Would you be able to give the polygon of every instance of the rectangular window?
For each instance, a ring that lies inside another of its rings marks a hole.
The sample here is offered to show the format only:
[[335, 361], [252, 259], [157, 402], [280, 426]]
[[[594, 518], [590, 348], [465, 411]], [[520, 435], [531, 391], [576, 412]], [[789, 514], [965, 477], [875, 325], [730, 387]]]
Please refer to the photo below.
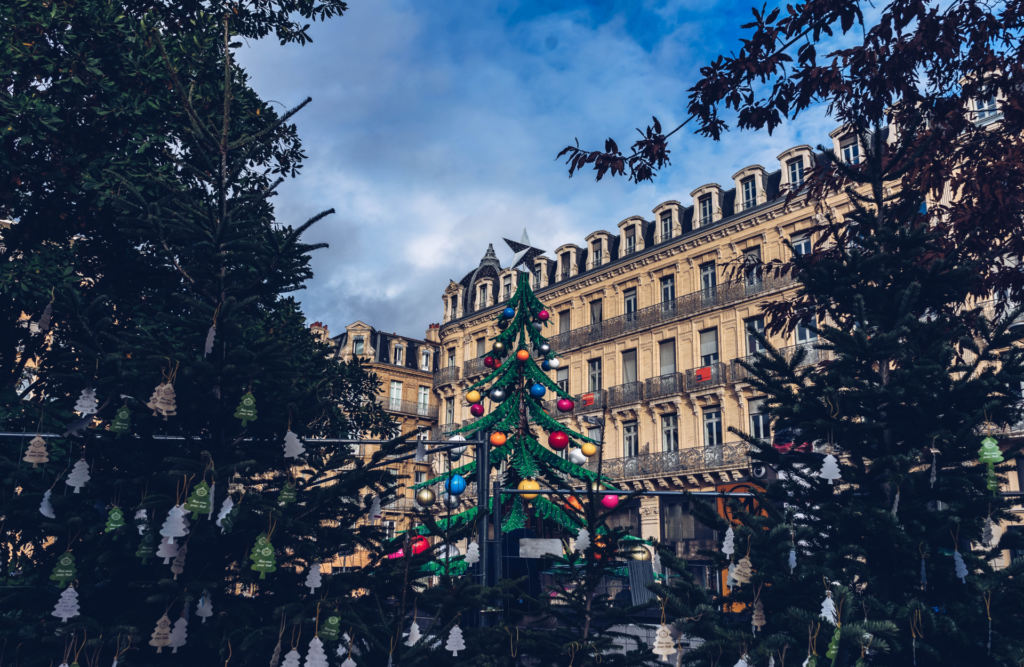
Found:
[[450, 424], [454, 423], [455, 417], [454, 398], [450, 397], [445, 399], [445, 423]]
[[478, 291], [477, 305], [477, 309], [481, 309], [487, 307], [487, 284], [481, 285]]
[[556, 383], [563, 391], [568, 392], [569, 374], [568, 368], [559, 368], [556, 372]]
[[795, 255], [805, 255], [811, 253], [811, 238], [809, 234], [803, 234], [792, 237], [790, 242]]
[[743, 207], [744, 210], [752, 208], [757, 205], [756, 180], [754, 177], [749, 177], [741, 182]]
[[700, 281], [702, 293], [705, 298], [713, 297], [717, 283], [716, 267], [714, 262], [710, 262], [700, 266]]
[[601, 358], [588, 360], [588, 391], [593, 392], [600, 391], [602, 388], [602, 369]]
[[415, 478], [414, 484], [418, 484], [422, 483], [426, 481], [426, 472], [422, 471], [417, 471], [413, 474], [415, 474]]
[[712, 447], [722, 444], [722, 425], [721, 412], [718, 408], [713, 410], [706, 410], [704, 413], [704, 431], [705, 447]]
[[590, 303], [590, 324], [596, 324], [602, 322], [602, 300], [596, 300], [591, 302]]
[[744, 274], [745, 285], [749, 288], [759, 288], [761, 283], [761, 273], [760, 271], [761, 257], [760, 247], [753, 247], [744, 251], [744, 258], [745, 276]]
[[404, 347], [400, 346], [396, 346], [394, 350], [394, 364], [400, 366], [404, 365]]
[[747, 355], [752, 355], [764, 350], [764, 347], [759, 339], [751, 332], [754, 331], [764, 334], [764, 318], [760, 316], [744, 320], [744, 329], [746, 333], [747, 351]]
[[798, 188], [803, 185], [804, 177], [804, 167], [802, 158], [798, 158], [790, 161], [787, 164], [790, 187], [794, 188]]
[[637, 354], [635, 349], [622, 352], [622, 365], [623, 373], [622, 380], [624, 384], [633, 383], [637, 381]]
[[859, 145], [857, 141], [852, 141], [842, 145], [841, 149], [843, 160], [849, 164], [854, 165], [859, 164], [860, 160], [859, 149]]
[[512, 295], [512, 276], [505, 276], [503, 280], [503, 299], [508, 300]]
[[623, 291], [624, 305], [624, 311], [627, 321], [634, 321], [637, 308], [637, 292], [636, 288], [630, 288]]
[[713, 328], [705, 331], [700, 332], [700, 344], [701, 366], [707, 366], [719, 360], [719, 354], [717, 334], [717, 329]]
[[672, 237], [672, 215], [670, 211], [662, 214], [660, 219], [661, 225], [660, 234], [662, 243]]
[[636, 421], [623, 422], [623, 457], [636, 457], [638, 454], [638, 425]]
[[428, 350], [423, 350], [421, 357], [421, 370], [430, 372], [431, 368], [431, 352]]
[[675, 294], [674, 276], [667, 276], [660, 279], [661, 295], [661, 302], [663, 305], [670, 304], [674, 305], [676, 295]]
[[390, 385], [389, 396], [391, 409], [396, 410], [401, 409], [401, 403], [403, 387], [403, 382], [391, 380]]
[[602, 431], [601, 427], [589, 427], [587, 431], [587, 437], [597, 442], [602, 442]]
[[986, 98], [976, 98], [974, 101], [976, 112], [976, 119], [981, 120], [997, 114], [997, 103], [994, 95]]
[[448, 367], [455, 367], [455, 362], [456, 356], [454, 347], [448, 350]]
[[478, 358], [486, 356], [486, 337], [481, 337], [476, 340], [476, 357]]
[[678, 451], [678, 422], [676, 414], [666, 414], [662, 416], [662, 451], [667, 452], [671, 452]]
[[699, 210], [699, 225], [704, 226], [710, 224], [712, 221], [712, 199], [711, 195], [705, 195], [698, 200]]
[[626, 229], [624, 242], [625, 249], [624, 254], [627, 255], [633, 253], [636, 248], [636, 241], [635, 228], [631, 227], [628, 231]]
[[660, 341], [659, 346], [660, 370], [660, 375], [667, 375], [676, 372], [675, 339]]
[[750, 435], [760, 440], [768, 440], [770, 437], [770, 432], [768, 415], [762, 413], [764, 399], [756, 399], [748, 401], [748, 407], [750, 423]]
[[396, 531], [396, 522], [392, 520], [388, 520], [386, 521], [382, 521], [382, 525], [384, 529], [387, 541], [394, 539]]
[[808, 327], [816, 325], [815, 318], [813, 317], [798, 323], [796, 329], [796, 339], [797, 343], [804, 343], [816, 340], [818, 337], [817, 333]]
[[598, 267], [602, 265], [603, 255], [602, 241], [596, 241], [593, 245], [592, 254], [592, 258], [591, 263], [592, 267]]
[[364, 340], [362, 336], [358, 336], [354, 338], [353, 345], [354, 354], [364, 354]]
[[571, 311], [567, 309], [559, 313], [559, 333], [568, 333], [571, 329]]
[[560, 259], [561, 261], [561, 279], [566, 279], [570, 276], [571, 260], [571, 254], [567, 252], [562, 254]]
[[419, 415], [427, 415], [429, 410], [430, 396], [430, 388], [425, 386], [418, 386], [417, 408]]

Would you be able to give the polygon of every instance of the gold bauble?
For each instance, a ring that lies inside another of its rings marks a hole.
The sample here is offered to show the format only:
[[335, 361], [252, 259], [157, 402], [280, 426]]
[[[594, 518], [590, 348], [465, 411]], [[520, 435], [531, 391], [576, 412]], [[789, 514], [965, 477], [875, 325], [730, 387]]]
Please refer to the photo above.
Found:
[[651, 554], [647, 548], [640, 544], [636, 544], [628, 548], [624, 555], [631, 560], [642, 561], [651, 561]]
[[416, 495], [416, 502], [422, 507], [429, 507], [433, 505], [436, 500], [436, 496], [433, 490], [425, 487], [419, 490]]
[[595, 455], [597, 452], [597, 448], [593, 443], [585, 442], [580, 448], [583, 454], [588, 457]]
[[481, 402], [482, 397], [479, 391], [473, 390], [466, 394], [466, 399], [469, 403], [474, 404]]
[[[536, 490], [540, 489], [540, 484], [534, 480], [527, 479], [521, 481], [518, 485], [518, 490]], [[538, 494], [530, 494], [528, 493], [521, 496], [526, 500], [532, 500], [537, 498]]]

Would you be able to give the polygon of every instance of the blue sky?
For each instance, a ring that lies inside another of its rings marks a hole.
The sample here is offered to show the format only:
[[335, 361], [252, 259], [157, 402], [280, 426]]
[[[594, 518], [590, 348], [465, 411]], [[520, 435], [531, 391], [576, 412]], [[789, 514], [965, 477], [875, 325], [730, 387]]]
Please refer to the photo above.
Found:
[[774, 134], [732, 131], [719, 143], [688, 133], [677, 135], [671, 147], [673, 165], [652, 183], [638, 186], [621, 179], [595, 181], [590, 171], [569, 179], [565, 165], [553, 157], [577, 136], [584, 147], [599, 148], [612, 135], [624, 149], [653, 115], [669, 128], [685, 119], [686, 90], [698, 77], [699, 67], [719, 54], [738, 48], [739, 25], [750, 20], [750, 1], [683, 0], [616, 2], [508, 2], [489, 0], [438, 3], [403, 0], [353, 0], [345, 16], [312, 27], [313, 44], [281, 47], [275, 40], [247, 43], [238, 54], [261, 97], [290, 106], [310, 95], [314, 102], [295, 119], [309, 156], [301, 177], [285, 184], [276, 203], [279, 222], [297, 224], [327, 207], [338, 211], [309, 231], [305, 240], [331, 244], [313, 255], [314, 278], [298, 296], [309, 321], [323, 320], [335, 334], [357, 318], [383, 330], [421, 338], [429, 323], [442, 321], [442, 290], [476, 266], [490, 242], [505, 265], [513, 254], [500, 239], [517, 239], [526, 226], [535, 245], [550, 251], [565, 242], [579, 243], [594, 229], [611, 229], [630, 214], [651, 218], [651, 208], [670, 198], [689, 204], [689, 191], [709, 181], [730, 187], [729, 176], [751, 163], [777, 169], [775, 156], [792, 145], [824, 143], [835, 124], [820, 111], [777, 129]]

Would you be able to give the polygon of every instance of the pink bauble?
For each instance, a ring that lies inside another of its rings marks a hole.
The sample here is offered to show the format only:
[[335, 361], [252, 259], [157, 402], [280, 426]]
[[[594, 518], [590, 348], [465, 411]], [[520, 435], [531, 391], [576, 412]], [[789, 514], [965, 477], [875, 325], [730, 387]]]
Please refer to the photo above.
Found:
[[549, 439], [549, 444], [552, 449], [557, 450], [561, 450], [565, 449], [569, 441], [567, 434], [561, 431], [557, 431], [550, 434]]
[[600, 502], [602, 506], [608, 509], [614, 509], [618, 505], [619, 499], [617, 495], [606, 494], [608, 495], [602, 495]]
[[477, 417], [481, 417], [484, 413], [484, 409], [482, 404], [478, 403], [470, 406], [470, 411], [472, 416]]
[[563, 398], [557, 401], [557, 407], [559, 411], [564, 412], [569, 412], [573, 410], [575, 406], [573, 401], [569, 399]]
[[542, 321], [546, 321], [548, 320], [550, 316], [549, 312], [545, 310], [541, 310], [537, 315], [538, 320]]

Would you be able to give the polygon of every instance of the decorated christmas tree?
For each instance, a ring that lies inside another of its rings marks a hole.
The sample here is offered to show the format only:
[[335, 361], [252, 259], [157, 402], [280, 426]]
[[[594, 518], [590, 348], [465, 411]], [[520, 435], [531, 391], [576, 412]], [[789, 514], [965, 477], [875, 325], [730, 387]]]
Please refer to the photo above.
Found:
[[[454, 431], [453, 435], [489, 433], [490, 450], [489, 467], [493, 471], [506, 462], [505, 485], [518, 489], [565, 488], [565, 475], [585, 483], [598, 482], [596, 473], [555, 453], [567, 448], [596, 451], [597, 442], [560, 424], [541, 400], [547, 397], [553, 399], [555, 414], [570, 413], [575, 407], [572, 397], [551, 380], [545, 371], [559, 367], [562, 363], [541, 332], [551, 316], [531, 290], [528, 273], [520, 272], [515, 293], [498, 315], [496, 320], [500, 333], [492, 339], [492, 347], [483, 364], [496, 370], [468, 388], [466, 397], [479, 419]], [[521, 494], [511, 500], [501, 528], [505, 532], [525, 527], [528, 503], [539, 517], [553, 520], [574, 536], [585, 523], [579, 510], [541, 494]], [[477, 462], [473, 461], [450, 472], [418, 484], [417, 489], [443, 482], [446, 490], [457, 496], [465, 487], [465, 477], [476, 474]], [[478, 514], [475, 507], [437, 521], [444, 529], [472, 520]], [[509, 242], [518, 253], [513, 268], [535, 251], [524, 237], [525, 244]], [[615, 494], [601, 497], [607, 508], [614, 507], [617, 502]], [[614, 488], [606, 479], [601, 484], [610, 489]], [[546, 437], [539, 436], [537, 430], [548, 432]]]

